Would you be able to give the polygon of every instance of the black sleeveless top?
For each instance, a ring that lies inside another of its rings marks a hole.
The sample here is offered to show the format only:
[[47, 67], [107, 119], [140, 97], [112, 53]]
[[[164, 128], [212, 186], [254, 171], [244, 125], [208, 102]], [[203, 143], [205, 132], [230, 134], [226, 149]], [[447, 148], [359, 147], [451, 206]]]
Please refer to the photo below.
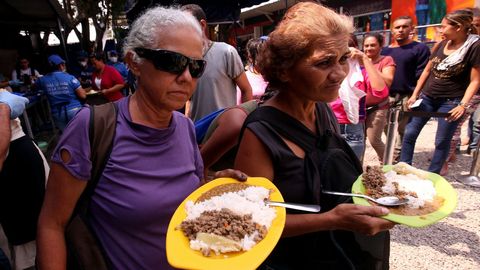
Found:
[[[274, 183], [278, 188], [287, 202], [302, 203], [316, 203], [321, 205], [323, 212], [329, 211], [340, 203], [351, 202], [351, 198], [321, 194], [321, 189], [349, 192], [353, 183], [362, 171], [360, 163], [351, 149], [338, 133], [338, 124], [330, 108], [325, 103], [318, 103], [316, 107], [316, 122], [317, 134], [313, 133], [299, 121], [287, 114], [271, 106], [260, 107], [249, 115], [244, 124], [244, 128], [250, 129], [262, 142], [268, 150], [274, 167]], [[274, 269], [368, 269], [372, 266], [369, 254], [364, 254], [354, 239], [353, 233], [345, 231], [322, 231], [294, 237], [282, 238], [261, 268]], [[288, 139], [305, 150], [305, 159], [297, 157], [291, 150], [282, 138]], [[305, 212], [292, 211], [288, 210], [287, 214], [297, 214]], [[343, 178], [344, 172], [349, 172]]]

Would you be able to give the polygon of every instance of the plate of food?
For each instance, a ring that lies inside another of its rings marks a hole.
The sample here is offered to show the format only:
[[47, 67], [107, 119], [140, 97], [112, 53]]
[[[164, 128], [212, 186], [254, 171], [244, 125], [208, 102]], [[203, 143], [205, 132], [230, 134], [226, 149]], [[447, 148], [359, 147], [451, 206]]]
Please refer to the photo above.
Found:
[[268, 206], [264, 203], [266, 199], [283, 202], [282, 195], [272, 182], [265, 178], [257, 177], [249, 177], [245, 183], [229, 178], [218, 178], [202, 186], [189, 195], [176, 210], [169, 224], [166, 239], [166, 250], [168, 262], [174, 267], [184, 269], [255, 269], [264, 261], [273, 249], [280, 238], [285, 224], [286, 214], [285, 208]]
[[92, 89], [90, 91], [86, 92], [86, 95], [95, 95], [100, 94], [100, 92]]
[[[352, 186], [352, 192], [364, 194], [377, 198], [384, 196], [395, 196], [408, 199], [408, 204], [395, 207], [389, 207], [390, 213], [382, 218], [398, 223], [413, 227], [423, 227], [433, 224], [446, 217], [455, 210], [457, 203], [457, 194], [454, 188], [444, 178], [437, 174], [421, 170], [402, 162], [392, 165], [368, 167]], [[361, 198], [353, 197], [354, 204], [365, 205], [373, 205], [374, 203]]]

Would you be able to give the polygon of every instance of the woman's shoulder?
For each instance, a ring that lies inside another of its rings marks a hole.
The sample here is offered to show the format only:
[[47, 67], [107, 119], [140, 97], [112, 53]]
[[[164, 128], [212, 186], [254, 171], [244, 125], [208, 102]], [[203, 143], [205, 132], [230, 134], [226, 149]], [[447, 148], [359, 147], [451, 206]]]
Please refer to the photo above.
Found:
[[84, 106], [72, 119], [70, 122], [73, 123], [68, 125], [74, 125], [75, 127], [84, 126], [88, 126], [88, 124], [90, 120], [90, 114], [91, 110], [90, 106]]
[[[111, 74], [112, 73], [116, 73], [120, 74], [119, 73], [116, 68], [110, 65], [106, 64], [105, 65], [105, 69], [104, 74], [107, 73]], [[108, 72], [105, 72], [106, 71]]]
[[474, 43], [473, 41], [472, 47], [477, 49], [478, 48], [480, 47], [480, 36]]
[[172, 117], [173, 115], [174, 119], [177, 123], [177, 125], [179, 124], [184, 127], [193, 127], [194, 125], [191, 119], [184, 114], [180, 112], [176, 111], [174, 111]]
[[434, 55], [439, 54], [439, 53], [443, 54], [444, 47], [445, 47], [448, 41], [446, 40], [442, 40], [434, 45], [431, 50], [431, 54]]
[[378, 66], [384, 68], [382, 67], [394, 66], [396, 65], [394, 59], [390, 56], [381, 56], [381, 57], [376, 64], [378, 64]]

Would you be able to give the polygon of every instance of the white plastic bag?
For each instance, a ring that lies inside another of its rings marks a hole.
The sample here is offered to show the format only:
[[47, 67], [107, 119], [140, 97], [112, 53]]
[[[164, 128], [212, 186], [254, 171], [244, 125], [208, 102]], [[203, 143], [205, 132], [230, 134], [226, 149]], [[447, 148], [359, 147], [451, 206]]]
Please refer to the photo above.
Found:
[[359, 82], [363, 82], [364, 80], [361, 69], [359, 64], [357, 60], [348, 59], [349, 67], [349, 72], [347, 76], [343, 81], [340, 87], [339, 94], [343, 106], [348, 119], [352, 124], [357, 124], [359, 121], [359, 101], [362, 97], [366, 96], [366, 93], [357, 87], [355, 85]]

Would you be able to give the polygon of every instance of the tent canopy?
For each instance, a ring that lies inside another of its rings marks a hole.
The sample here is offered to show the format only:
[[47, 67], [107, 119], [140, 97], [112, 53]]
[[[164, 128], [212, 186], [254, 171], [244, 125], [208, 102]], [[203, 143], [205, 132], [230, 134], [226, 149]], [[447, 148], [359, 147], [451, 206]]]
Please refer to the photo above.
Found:
[[9, 29], [35, 31], [44, 31], [58, 29], [58, 17], [62, 20], [67, 16], [57, 0], [0, 0], [0, 29]]
[[212, 23], [233, 22], [239, 20], [240, 12], [241, 8], [243, 8], [259, 4], [268, 0], [214, 0], [210, 1], [198, 0], [176, 0], [172, 1], [166, 0], [135, 0], [132, 6], [127, 13], [128, 20], [132, 21], [142, 12], [147, 8], [158, 4], [165, 5], [180, 4], [178, 5], [191, 4], [197, 4], [203, 8], [207, 16], [207, 22]]

